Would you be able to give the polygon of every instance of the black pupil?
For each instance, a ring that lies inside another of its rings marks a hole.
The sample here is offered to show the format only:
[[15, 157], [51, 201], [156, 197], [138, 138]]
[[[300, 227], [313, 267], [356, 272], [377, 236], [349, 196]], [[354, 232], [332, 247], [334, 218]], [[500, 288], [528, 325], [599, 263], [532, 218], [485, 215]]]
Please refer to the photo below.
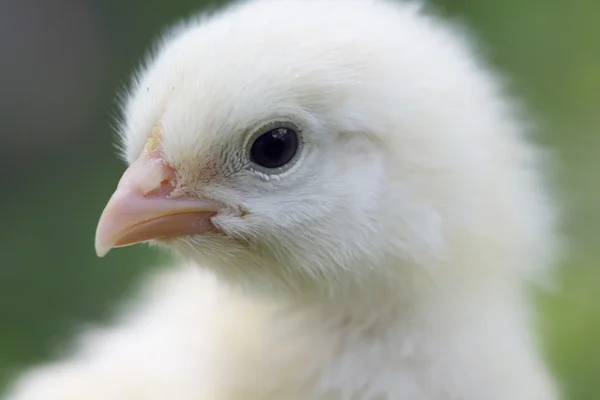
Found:
[[297, 133], [292, 129], [281, 127], [267, 132], [258, 137], [251, 146], [251, 158], [253, 162], [263, 167], [273, 169], [283, 167], [293, 159], [297, 151], [299, 142]]

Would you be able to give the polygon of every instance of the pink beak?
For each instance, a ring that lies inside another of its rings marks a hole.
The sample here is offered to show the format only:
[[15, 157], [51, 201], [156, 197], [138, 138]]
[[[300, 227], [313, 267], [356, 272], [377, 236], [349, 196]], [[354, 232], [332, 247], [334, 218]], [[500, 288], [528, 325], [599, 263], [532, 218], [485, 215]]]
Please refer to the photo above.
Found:
[[105, 208], [97, 226], [95, 246], [98, 257], [104, 257], [112, 248], [126, 246], [155, 239], [206, 233], [215, 230], [210, 218], [225, 207], [221, 203], [203, 199], [191, 200], [174, 199], [169, 197], [176, 184], [176, 173], [162, 158], [154, 148], [147, 146], [141, 156], [126, 170], [119, 183], [117, 188]]

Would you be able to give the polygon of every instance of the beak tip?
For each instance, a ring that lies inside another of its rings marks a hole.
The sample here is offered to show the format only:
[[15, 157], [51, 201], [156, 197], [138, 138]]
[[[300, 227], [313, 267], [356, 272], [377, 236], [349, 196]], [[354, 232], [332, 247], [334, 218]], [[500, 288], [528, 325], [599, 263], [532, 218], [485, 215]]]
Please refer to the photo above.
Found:
[[102, 251], [96, 250], [97, 257], [99, 258], [103, 258], [107, 255], [109, 251]]
[[107, 244], [96, 241], [95, 245], [95, 249], [96, 253], [99, 258], [104, 258], [111, 250], [113, 246], [111, 245], [107, 245]]

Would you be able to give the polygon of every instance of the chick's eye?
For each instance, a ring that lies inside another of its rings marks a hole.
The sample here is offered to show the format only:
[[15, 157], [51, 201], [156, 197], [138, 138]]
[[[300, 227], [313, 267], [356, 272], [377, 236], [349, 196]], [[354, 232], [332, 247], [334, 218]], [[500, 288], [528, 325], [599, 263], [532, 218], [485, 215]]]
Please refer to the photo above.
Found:
[[260, 166], [265, 168], [272, 169], [281, 168], [293, 160], [298, 150], [300, 142], [297, 132], [290, 128], [282, 127], [271, 130], [257, 137], [252, 144], [250, 150], [251, 161]]

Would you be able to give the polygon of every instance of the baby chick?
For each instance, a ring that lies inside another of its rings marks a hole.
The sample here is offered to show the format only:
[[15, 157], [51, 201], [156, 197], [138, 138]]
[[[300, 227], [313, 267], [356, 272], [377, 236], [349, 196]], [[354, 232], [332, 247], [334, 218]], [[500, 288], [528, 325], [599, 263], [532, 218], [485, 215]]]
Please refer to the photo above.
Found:
[[171, 250], [180, 260], [151, 284], [135, 307], [113, 327], [91, 331], [71, 357], [27, 373], [14, 388], [8, 400], [270, 400], [449, 400], [555, 400], [555, 388], [540, 357], [530, 321], [526, 284], [552, 264], [554, 211], [541, 181], [539, 155], [525, 137], [520, 113], [460, 30], [425, 13], [418, 4], [379, 0], [253, 0], [232, 5], [212, 15], [197, 17], [168, 32], [135, 79], [124, 107], [121, 135], [123, 154], [129, 165], [98, 224], [96, 248], [101, 257], [112, 248], [148, 241]]

